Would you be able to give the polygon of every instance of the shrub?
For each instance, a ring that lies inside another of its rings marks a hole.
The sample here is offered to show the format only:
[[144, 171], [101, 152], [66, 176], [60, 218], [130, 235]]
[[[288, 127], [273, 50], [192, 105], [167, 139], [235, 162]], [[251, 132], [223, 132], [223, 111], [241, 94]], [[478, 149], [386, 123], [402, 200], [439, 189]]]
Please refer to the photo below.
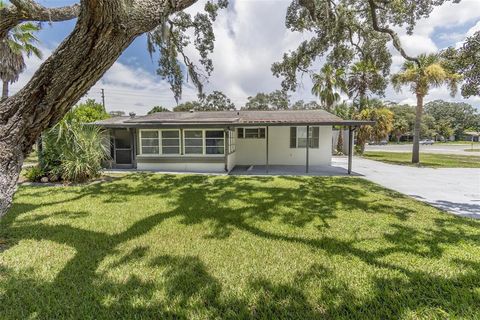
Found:
[[67, 121], [63, 120], [56, 126], [44, 134], [43, 141], [42, 163], [44, 168], [49, 174], [57, 176], [63, 180], [73, 182], [84, 182], [88, 180], [99, 176], [101, 169], [101, 162], [107, 158], [108, 150], [108, 144], [105, 140], [106, 138], [102, 133], [98, 127], [85, 125], [75, 121]]
[[108, 147], [104, 140], [105, 136], [101, 132], [99, 128], [93, 126], [75, 125], [70, 128], [69, 132], [70, 138], [63, 148], [60, 159], [61, 161], [61, 176], [63, 180], [78, 182], [83, 182], [100, 175], [101, 167], [101, 162], [107, 157]]
[[28, 168], [27, 168], [24, 175], [26, 179], [33, 182], [37, 182], [40, 181], [41, 178], [45, 176], [45, 171], [39, 166], [33, 166]]

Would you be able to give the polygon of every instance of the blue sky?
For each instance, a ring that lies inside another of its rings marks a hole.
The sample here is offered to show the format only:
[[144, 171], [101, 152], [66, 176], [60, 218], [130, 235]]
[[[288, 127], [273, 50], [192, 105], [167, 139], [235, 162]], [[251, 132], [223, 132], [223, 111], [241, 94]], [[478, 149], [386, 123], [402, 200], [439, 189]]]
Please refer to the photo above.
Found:
[[[292, 50], [309, 35], [288, 32], [284, 25], [284, 19], [289, 0], [238, 0], [230, 2], [229, 10], [221, 12], [215, 26], [216, 43], [213, 58], [215, 70], [206, 86], [207, 93], [216, 90], [224, 91], [240, 108], [249, 96], [262, 92], [270, 92], [280, 87], [280, 81], [271, 74], [270, 68], [272, 63], [279, 60], [285, 51]], [[84, 98], [100, 99], [100, 89], [105, 88], [107, 109], [145, 114], [154, 104], [173, 108], [175, 102], [167, 84], [156, 75], [156, 59], [151, 59], [146, 49], [146, 37], [140, 37], [126, 50], [115, 64]], [[432, 52], [445, 47], [461, 43], [468, 34], [480, 29], [480, 0], [464, 0], [459, 4], [449, 3], [434, 10], [428, 19], [419, 21], [412, 36], [407, 36], [403, 30], [397, 30], [408, 53], [415, 54], [426, 52]], [[44, 54], [48, 56], [73, 29], [75, 21], [45, 24], [39, 36]], [[459, 96], [451, 98], [445, 88], [433, 89], [426, 100], [442, 99], [446, 100], [465, 101], [480, 109], [480, 97], [464, 100]], [[27, 70], [12, 88], [13, 92], [18, 91], [29, 79], [42, 62], [33, 58], [27, 61]], [[303, 99], [307, 101], [315, 99], [310, 93], [311, 81], [306, 75], [303, 79], [303, 86], [290, 96], [292, 101]], [[406, 89], [398, 94], [389, 87], [385, 100], [414, 104], [413, 95]], [[46, 6], [60, 6], [75, 3], [75, 1], [59, 0], [43, 0], [39, 2]], [[189, 83], [184, 90], [183, 101], [196, 99], [196, 92]], [[394, 64], [391, 71], [396, 72], [403, 60], [396, 52], [392, 50]], [[201, 9], [204, 2], [201, 1], [187, 10], [193, 13]]]

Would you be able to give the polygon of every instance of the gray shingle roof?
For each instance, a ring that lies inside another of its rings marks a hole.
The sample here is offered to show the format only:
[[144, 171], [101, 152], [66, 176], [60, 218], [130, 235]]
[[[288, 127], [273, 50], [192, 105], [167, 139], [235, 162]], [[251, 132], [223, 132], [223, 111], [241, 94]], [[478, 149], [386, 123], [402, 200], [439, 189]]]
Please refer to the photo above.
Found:
[[349, 120], [344, 120], [324, 110], [298, 110], [276, 111], [241, 111], [190, 112], [160, 112], [144, 116], [130, 117], [116, 117], [95, 122], [94, 124], [107, 127], [134, 127], [147, 125], [151, 126], [154, 125], [210, 125], [214, 124], [219, 125], [255, 125], [270, 124], [274, 125], [289, 124], [329, 124], [333, 125], [338, 124], [350, 125], [361, 124], [368, 124], [368, 122], [361, 122]]

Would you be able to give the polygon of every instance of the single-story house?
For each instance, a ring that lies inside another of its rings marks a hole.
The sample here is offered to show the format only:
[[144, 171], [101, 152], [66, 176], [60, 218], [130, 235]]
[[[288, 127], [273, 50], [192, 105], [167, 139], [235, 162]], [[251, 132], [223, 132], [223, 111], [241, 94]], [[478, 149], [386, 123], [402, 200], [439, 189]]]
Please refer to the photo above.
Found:
[[[98, 121], [94, 124], [106, 129], [110, 137], [111, 156], [110, 167], [115, 168], [135, 168], [139, 170], [208, 172], [229, 172], [236, 166], [263, 165], [268, 172], [268, 165], [304, 165], [308, 173], [309, 166], [327, 166], [331, 164], [332, 150], [332, 126], [344, 126], [349, 132], [349, 137], [353, 137], [354, 129], [361, 125], [369, 125], [373, 122], [366, 121], [344, 120], [323, 110], [259, 111], [235, 111], [193, 112], [163, 112], [142, 116], [131, 115]], [[349, 171], [351, 171], [351, 152], [349, 152]]]

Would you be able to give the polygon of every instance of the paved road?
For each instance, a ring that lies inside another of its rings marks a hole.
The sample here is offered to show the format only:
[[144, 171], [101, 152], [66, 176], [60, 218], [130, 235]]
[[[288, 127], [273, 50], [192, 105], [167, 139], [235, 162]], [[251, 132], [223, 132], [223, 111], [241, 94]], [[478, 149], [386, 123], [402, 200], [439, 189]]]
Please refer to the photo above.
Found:
[[[480, 169], [458, 168], [441, 168], [437, 169], [429, 168], [421, 168], [388, 164], [356, 157], [353, 160], [353, 171], [358, 174], [371, 181], [428, 203], [434, 206], [458, 215], [480, 219]], [[332, 162], [334, 166], [346, 167], [346, 157], [334, 158]]]
[[[437, 143], [433, 145], [421, 145], [420, 148], [421, 152], [428, 153], [454, 154], [463, 155], [475, 155], [480, 156], [480, 152], [468, 152], [464, 149], [470, 149], [472, 144], [445, 144]], [[366, 151], [375, 151], [398, 152], [412, 152], [412, 144], [390, 144], [388, 145], [380, 146], [378, 145], [366, 146]], [[477, 149], [480, 148], [480, 144], [476, 143], [473, 148]]]

